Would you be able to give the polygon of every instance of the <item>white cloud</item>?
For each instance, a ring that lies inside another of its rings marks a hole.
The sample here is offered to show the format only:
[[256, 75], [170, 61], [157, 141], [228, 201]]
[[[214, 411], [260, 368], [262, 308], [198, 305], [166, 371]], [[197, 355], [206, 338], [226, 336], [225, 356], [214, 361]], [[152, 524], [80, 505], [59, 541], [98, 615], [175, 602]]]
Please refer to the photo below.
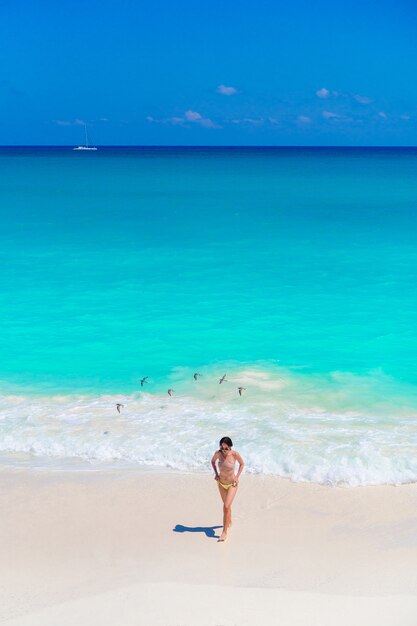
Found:
[[56, 125], [62, 126], [85, 125], [88, 123], [83, 120], [79, 119], [74, 119], [76, 120], [53, 120], [53, 123], [58, 124]]
[[389, 118], [388, 117], [386, 113], [382, 111], [380, 111], [379, 113], [378, 111], [378, 116], [385, 120]]
[[201, 115], [197, 112], [195, 111], [189, 110], [185, 112], [184, 116], [187, 121], [193, 122], [200, 121], [203, 119]]
[[233, 118], [232, 123], [237, 124], [260, 125], [264, 123], [264, 122], [263, 118], [253, 118], [245, 117], [247, 118], [238, 119], [234, 119]]
[[182, 117], [174, 116], [169, 118], [157, 119], [151, 116], [146, 116], [146, 120], [151, 123], [166, 123], [174, 125], [180, 125], [186, 126], [190, 124], [197, 124], [204, 128], [222, 128], [219, 125], [209, 118], [206, 118], [196, 111], [191, 110], [187, 110]]
[[368, 104], [372, 103], [372, 99], [366, 96], [363, 96], [359, 94], [353, 94], [353, 98], [358, 102], [361, 104]]
[[329, 97], [330, 95], [330, 91], [324, 87], [316, 91], [316, 96], [318, 96], [320, 98], [325, 99]]
[[189, 110], [184, 113], [185, 121], [189, 122], [196, 123], [200, 125], [205, 128], [220, 128], [220, 126], [214, 122], [209, 118], [205, 118], [199, 113], [195, 111]]
[[411, 119], [411, 116], [407, 114], [403, 114], [401, 116], [400, 114], [400, 118], [403, 120], [406, 120], [407, 121]]
[[221, 128], [221, 126], [211, 120], [212, 119], [206, 118], [201, 118], [203, 119], [199, 120], [200, 125], [205, 128]]
[[328, 120], [335, 119], [343, 119], [346, 117], [343, 115], [339, 114], [329, 111], [323, 111], [322, 116], [326, 119], [330, 119]]
[[334, 97], [348, 99], [352, 98], [359, 103], [364, 105], [372, 103], [373, 99], [367, 96], [359, 94], [355, 94], [342, 92], [334, 90], [331, 91], [324, 87], [316, 91], [316, 96], [322, 99], [326, 99], [332, 96]]
[[234, 95], [237, 93], [237, 89], [234, 87], [221, 84], [217, 87], [216, 92], [222, 95], [229, 96]]
[[108, 118], [104, 117], [100, 118], [100, 121], [103, 122], [108, 122], [109, 120]]
[[303, 124], [307, 124], [311, 123], [312, 119], [308, 116], [302, 115], [300, 115], [297, 117], [297, 121]]
[[181, 124], [185, 122], [185, 119], [180, 117], [173, 117], [168, 119], [164, 121], [166, 121], [175, 125], [176, 124]]

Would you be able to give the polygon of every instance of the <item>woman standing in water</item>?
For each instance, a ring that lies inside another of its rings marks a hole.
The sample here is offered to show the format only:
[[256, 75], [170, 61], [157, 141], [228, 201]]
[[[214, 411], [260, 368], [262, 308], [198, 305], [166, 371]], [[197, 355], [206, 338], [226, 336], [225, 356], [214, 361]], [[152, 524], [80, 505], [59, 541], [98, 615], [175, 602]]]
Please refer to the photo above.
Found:
[[[223, 437], [220, 441], [220, 449], [216, 451], [211, 461], [215, 476], [223, 503], [223, 531], [219, 541], [224, 541], [227, 537], [227, 533], [232, 524], [231, 507], [237, 491], [239, 478], [244, 468], [244, 461], [238, 452], [232, 450], [233, 443], [229, 437]], [[235, 474], [235, 466], [236, 462], [240, 465], [237, 474]]]

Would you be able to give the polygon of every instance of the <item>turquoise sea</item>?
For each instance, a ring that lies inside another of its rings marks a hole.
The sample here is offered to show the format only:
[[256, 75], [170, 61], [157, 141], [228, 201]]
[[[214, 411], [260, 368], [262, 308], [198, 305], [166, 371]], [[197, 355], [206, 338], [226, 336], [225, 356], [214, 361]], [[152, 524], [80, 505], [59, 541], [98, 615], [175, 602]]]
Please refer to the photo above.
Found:
[[[73, 152], [71, 148], [1, 148], [0, 155], [1, 266], [0, 339], [0, 452], [4, 461], [55, 467], [86, 463], [95, 469], [117, 463], [195, 471], [205, 470], [221, 436], [230, 435], [252, 471], [329, 484], [403, 483], [417, 480], [417, 149], [295, 148], [103, 148], [94, 153]], [[125, 405], [119, 415], [114, 407], [117, 401]], [[149, 381], [141, 388], [139, 380], [146, 375]], [[240, 398], [237, 386], [246, 387]], [[224, 373], [228, 382], [218, 385]], [[171, 399], [166, 389], [176, 389]]]

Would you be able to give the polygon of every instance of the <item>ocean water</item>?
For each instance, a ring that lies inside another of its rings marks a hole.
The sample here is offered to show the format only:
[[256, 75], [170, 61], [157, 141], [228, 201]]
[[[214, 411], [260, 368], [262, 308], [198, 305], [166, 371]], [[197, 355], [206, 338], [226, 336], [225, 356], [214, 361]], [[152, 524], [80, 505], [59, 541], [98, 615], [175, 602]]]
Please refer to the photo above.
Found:
[[[274, 474], [298, 481], [358, 485], [417, 481], [417, 149], [187, 148], [104, 148], [95, 153], [77, 153], [68, 148], [4, 148], [0, 150], [1, 265], [0, 324], [0, 454], [3, 462], [46, 467], [77, 467], [106, 468], [113, 465], [170, 468], [182, 471], [206, 471], [220, 436], [229, 435], [247, 463], [247, 471]], [[117, 401], [125, 405], [119, 415], [115, 408]], [[139, 380], [146, 375], [149, 381], [141, 388]], [[241, 398], [236, 388], [246, 387]], [[218, 385], [224, 373], [228, 382]], [[176, 389], [170, 399], [167, 388]], [[193, 372], [203, 375], [195, 382]]]

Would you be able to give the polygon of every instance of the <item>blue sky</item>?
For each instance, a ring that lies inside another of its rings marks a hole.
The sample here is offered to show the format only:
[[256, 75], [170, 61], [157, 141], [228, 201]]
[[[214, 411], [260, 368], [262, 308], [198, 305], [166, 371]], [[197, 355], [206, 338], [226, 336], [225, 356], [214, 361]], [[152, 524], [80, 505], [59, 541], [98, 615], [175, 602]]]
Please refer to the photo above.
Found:
[[417, 4], [409, 0], [355, 0], [221, 1], [199, 2], [192, 0], [99, 0], [36, 0], [0, 0], [0, 32], [3, 50], [0, 59], [0, 145], [73, 145], [83, 139], [83, 122], [87, 123], [92, 143], [104, 145], [417, 145]]

